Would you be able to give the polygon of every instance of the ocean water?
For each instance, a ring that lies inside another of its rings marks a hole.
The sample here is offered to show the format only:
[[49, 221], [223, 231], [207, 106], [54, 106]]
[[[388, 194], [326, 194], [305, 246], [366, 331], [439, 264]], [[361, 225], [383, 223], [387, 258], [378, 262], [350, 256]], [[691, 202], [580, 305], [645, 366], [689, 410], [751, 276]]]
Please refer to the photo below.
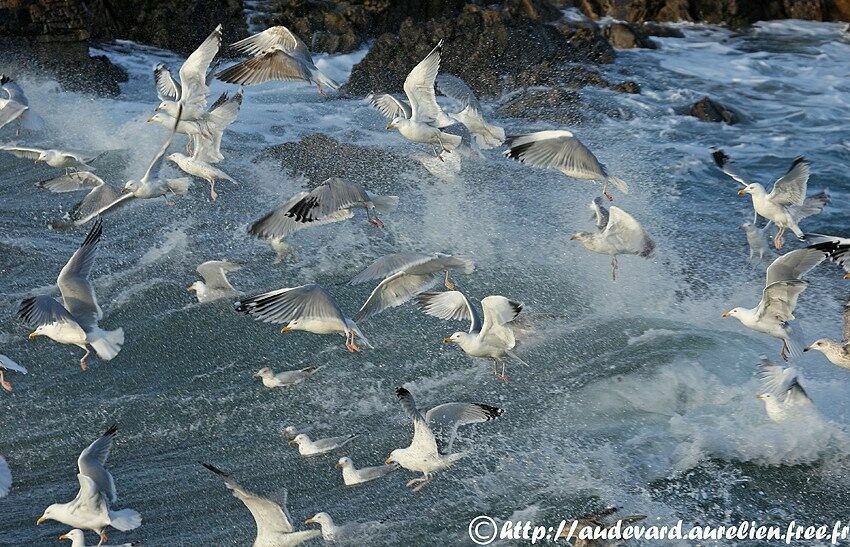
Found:
[[[34, 293], [55, 293], [54, 279], [87, 230], [54, 231], [48, 228], [78, 197], [45, 193], [33, 185], [53, 172], [3, 154], [0, 161], [0, 350], [30, 369], [28, 377], [12, 376], [16, 391], [0, 395], [0, 450], [14, 473], [13, 491], [0, 501], [0, 545], [52, 545], [65, 528], [58, 523], [33, 524], [49, 504], [71, 500], [77, 491], [75, 459], [83, 448], [115, 422], [120, 433], [109, 461], [123, 506], [142, 512], [144, 524], [132, 533], [111, 532], [111, 542], [138, 541], [145, 545], [247, 545], [256, 533], [250, 514], [197, 459], [228, 470], [244, 487], [271, 497], [289, 492], [289, 508], [296, 523], [325, 510], [339, 523], [378, 522], [355, 544], [470, 544], [466, 525], [476, 515], [529, 519], [546, 526], [610, 504], [647, 516], [647, 523], [735, 524], [739, 522], [829, 524], [850, 512], [850, 444], [847, 439], [850, 375], [814, 353], [794, 362], [825, 422], [805, 426], [769, 423], [759, 401], [756, 367], [760, 353], [777, 359], [778, 343], [720, 315], [735, 305], [754, 306], [760, 297], [765, 266], [746, 262], [747, 245], [739, 225], [752, 217], [749, 201], [711, 164], [710, 146], [722, 146], [752, 177], [767, 183], [782, 174], [797, 154], [812, 160], [811, 191], [829, 186], [834, 202], [824, 213], [805, 222], [806, 231], [847, 235], [850, 147], [850, 45], [841, 25], [789, 21], [760, 24], [744, 35], [704, 26], [683, 26], [685, 39], [658, 39], [661, 49], [621, 51], [615, 64], [601, 68], [610, 79], [636, 79], [643, 91], [636, 96], [587, 87], [581, 97], [596, 108], [573, 130], [634, 192], [614, 201], [641, 221], [658, 244], [655, 258], [621, 257], [618, 280], [612, 283], [608, 258], [589, 253], [568, 237], [591, 226], [587, 205], [599, 187], [509, 162], [491, 150], [482, 161], [451, 153], [442, 164], [427, 149], [385, 131], [385, 121], [357, 98], [325, 100], [307, 85], [271, 84], [247, 90], [240, 118], [225, 135], [223, 168], [240, 184], [219, 183], [220, 199], [212, 204], [203, 181], [173, 208], [158, 200], [137, 203], [104, 217], [104, 234], [93, 279], [104, 312], [103, 328], [124, 327], [127, 341], [118, 358], [79, 370], [79, 350], [40, 339], [27, 343], [28, 330], [13, 317], [20, 300]], [[565, 318], [517, 351], [530, 366], [510, 365], [508, 385], [494, 380], [490, 365], [441, 344], [442, 337], [467, 327], [429, 319], [410, 305], [386, 312], [361, 326], [377, 349], [350, 356], [339, 338], [289, 333], [233, 313], [229, 300], [201, 306], [184, 289], [197, 278], [193, 268], [204, 260], [225, 258], [246, 263], [230, 280], [245, 294], [319, 281], [353, 314], [372, 288], [345, 286], [349, 276], [381, 255], [404, 250], [449, 251], [474, 256], [479, 270], [454, 280], [473, 299], [497, 293], [524, 302], [528, 311], [560, 314]], [[363, 218], [298, 233], [295, 254], [278, 266], [268, 246], [245, 235], [248, 224], [307, 183], [272, 160], [253, 161], [263, 148], [318, 132], [406, 159], [367, 167], [375, 190], [400, 196], [399, 210], [383, 215], [385, 230], [371, 228]], [[27, 143], [109, 153], [98, 165], [98, 174], [114, 184], [142, 173], [168, 131], [145, 122], [157, 102], [149, 70], [160, 59], [177, 68], [180, 59], [170, 53], [120, 41], [101, 50], [131, 74], [114, 100], [64, 92], [36, 75], [19, 75], [33, 105], [48, 121], [50, 130]], [[456, 446], [470, 455], [415, 495], [403, 486], [413, 475], [403, 470], [357, 488], [345, 488], [333, 463], [347, 454], [360, 466], [380, 464], [394, 447], [407, 446], [413, 429], [393, 395], [400, 385], [410, 388], [421, 408], [451, 401], [479, 401], [505, 408], [502, 418], [463, 430]], [[798, 324], [812, 339], [841, 336], [841, 308], [850, 291], [832, 264], [810, 273], [811, 286], [799, 300]], [[309, 426], [320, 436], [357, 433], [361, 436], [338, 454], [302, 459], [280, 433], [286, 425]], [[293, 390], [265, 390], [252, 374], [264, 366], [281, 369], [322, 364], [326, 368]], [[739, 111], [743, 122], [734, 126], [701, 122], [680, 112], [705, 94]], [[340, 81], [365, 52], [319, 59], [320, 67]], [[547, 120], [493, 119], [510, 133], [556, 127]]]

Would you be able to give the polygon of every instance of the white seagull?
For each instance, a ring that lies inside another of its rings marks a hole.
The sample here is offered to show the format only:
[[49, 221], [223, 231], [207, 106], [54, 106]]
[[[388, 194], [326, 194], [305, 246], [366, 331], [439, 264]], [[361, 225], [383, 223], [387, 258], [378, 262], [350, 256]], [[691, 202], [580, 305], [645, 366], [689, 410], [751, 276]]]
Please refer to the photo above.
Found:
[[817, 416], [817, 411], [808, 395], [800, 384], [798, 371], [791, 367], [785, 368], [770, 362], [763, 355], [759, 367], [759, 375], [762, 380], [762, 392], [756, 397], [764, 402], [766, 412], [770, 420], [777, 423], [785, 421], [790, 417], [797, 417], [805, 415]]
[[475, 267], [473, 261], [466, 257], [440, 253], [427, 253], [408, 252], [387, 255], [377, 260], [350, 281], [348, 285], [357, 285], [376, 279], [384, 278], [373, 291], [361, 308], [352, 318], [359, 323], [389, 308], [400, 306], [415, 296], [433, 287], [438, 281], [437, 273], [445, 273], [444, 284], [447, 289], [453, 290], [457, 287], [449, 279], [449, 269], [456, 269], [465, 274], [471, 274]]
[[819, 351], [833, 364], [846, 369], [850, 369], [850, 300], [845, 305], [843, 311], [843, 339], [839, 341], [826, 338], [821, 338], [815, 341], [811, 344], [803, 349], [804, 352], [813, 351]]
[[607, 169], [585, 145], [569, 130], [548, 130], [517, 136], [507, 136], [508, 149], [503, 154], [508, 158], [531, 166], [556, 170], [572, 178], [597, 181], [603, 185], [603, 195], [610, 201], [614, 200], [607, 190], [609, 183], [626, 195], [629, 189], [625, 181], [609, 174]]
[[244, 503], [254, 518], [257, 528], [257, 532], [253, 547], [294, 547], [321, 535], [319, 531], [315, 530], [295, 531], [291, 517], [286, 506], [288, 493], [284, 490], [281, 503], [279, 504], [267, 498], [261, 497], [243, 488], [226, 473], [210, 464], [198, 462], [206, 468], [223, 478], [225, 484], [232, 492], [234, 496]]
[[28, 372], [26, 368], [18, 364], [8, 357], [0, 353], [0, 385], [6, 392], [12, 392], [13, 388], [12, 383], [5, 379], [5, 373], [9, 371], [17, 372], [26, 375]]
[[107, 541], [106, 528], [110, 526], [121, 531], [130, 531], [140, 526], [142, 521], [140, 514], [131, 508], [116, 511], [110, 510], [110, 505], [118, 500], [113, 477], [104, 465], [109, 455], [117, 429], [113, 426], [102, 436], [89, 445], [80, 455], [77, 462], [79, 471], [77, 477], [81, 488], [73, 501], [62, 504], [54, 504], [48, 507], [37, 521], [37, 526], [48, 520], [54, 520], [75, 528], [94, 531], [100, 535], [101, 543]]
[[58, 539], [71, 541], [71, 547], [133, 547], [133, 543], [106, 545], [100, 543], [95, 546], [87, 546], [84, 533], [82, 530], [76, 528], [59, 536]]
[[743, 186], [738, 192], [738, 196], [751, 195], [756, 220], [759, 215], [774, 223], [779, 228], [774, 238], [775, 249], [782, 249], [782, 238], [786, 229], [790, 229], [800, 239], [806, 239], [803, 233], [797, 223], [806, 217], [819, 213], [829, 201], [829, 194], [825, 192], [806, 198], [809, 175], [809, 162], [802, 157], [796, 158], [787, 172], [775, 182], [770, 193], [760, 183], [747, 183], [745, 179], [730, 169], [729, 156], [721, 150], [715, 150], [712, 155], [715, 162], [722, 171]]
[[203, 281], [196, 281], [190, 285], [186, 290], [190, 292], [194, 291], [199, 302], [205, 303], [237, 295], [238, 293], [227, 278], [227, 274], [238, 271], [242, 268], [242, 264], [238, 264], [225, 260], [211, 260], [203, 263], [198, 266], [196, 270], [203, 278]]
[[262, 379], [263, 385], [268, 388], [286, 387], [296, 385], [302, 382], [310, 377], [320, 370], [323, 366], [312, 366], [304, 368], [284, 371], [276, 373], [269, 367], [264, 367], [254, 374], [254, 377]]
[[439, 91], [459, 104], [460, 110], [456, 113], [450, 113], [449, 116], [464, 125], [470, 133], [476, 146], [481, 149], [490, 149], [502, 145], [506, 138], [504, 129], [500, 127], [487, 123], [483, 116], [481, 105], [474, 93], [463, 80], [453, 75], [444, 73], [437, 76], [436, 83]]
[[222, 28], [219, 24], [199, 47], [188, 57], [179, 70], [180, 85], [176, 84], [167, 70], [155, 71], [156, 86], [161, 102], [156, 108], [156, 112], [164, 112], [175, 119], [179, 118], [185, 121], [195, 121], [204, 119], [207, 112], [207, 97], [210, 92], [207, 75], [211, 62], [218, 52], [221, 44], [222, 34]]
[[397, 464], [410, 471], [421, 472], [423, 476], [408, 481], [407, 486], [418, 492], [432, 479], [434, 473], [445, 470], [467, 455], [467, 452], [452, 453], [452, 448], [459, 426], [490, 421], [502, 415], [503, 409], [483, 404], [458, 402], [442, 404], [431, 409], [423, 416], [417, 408], [411, 393], [406, 388], [396, 388], [396, 395], [400, 401], [404, 410], [413, 421], [414, 433], [410, 446], [393, 450], [385, 461], [386, 465]]
[[358, 436], [356, 434], [334, 437], [324, 438], [313, 440], [305, 433], [300, 433], [292, 439], [288, 441], [288, 444], [297, 446], [300, 455], [307, 457], [325, 454], [344, 446]]
[[741, 225], [741, 229], [745, 232], [749, 249], [749, 261], [756, 259], [763, 260], [767, 257], [770, 258], [774, 256], [770, 250], [765, 239], [764, 234], [765, 228], [757, 228], [751, 222], [746, 222]]
[[18, 127], [16, 131], [16, 137], [22, 130], [31, 131], [37, 131], [42, 130], [45, 124], [43, 119], [30, 108], [28, 99], [23, 90], [11, 77], [0, 73], [0, 90], [6, 95], [4, 98], [0, 92], [0, 128], [16, 120], [18, 121]]
[[67, 174], [73, 171], [77, 171], [81, 169], [94, 170], [88, 164], [95, 160], [100, 156], [86, 157], [78, 153], [60, 150], [1, 145], [0, 151], [8, 152], [17, 157], [45, 163], [50, 166], [56, 168], [64, 168]]
[[45, 336], [61, 344], [76, 345], [86, 351], [80, 361], [80, 365], [83, 370], [87, 370], [87, 361], [92, 347], [100, 359], [107, 361], [115, 357], [119, 352], [124, 342], [124, 332], [122, 328], [109, 331], [102, 330], [97, 323], [104, 316], [89, 279], [95, 260], [97, 248], [102, 232], [101, 221], [98, 219], [82, 244], [62, 269], [57, 280], [62, 299], [62, 303], [49, 296], [44, 295], [28, 298], [22, 302], [17, 315], [27, 323], [37, 325], [35, 329], [29, 336], [30, 341], [38, 336]]
[[311, 332], [315, 334], [332, 334], [337, 333], [345, 336], [347, 349], [351, 352], [357, 352], [361, 349], [354, 341], [358, 336], [368, 348], [373, 347], [360, 330], [356, 322], [345, 316], [336, 301], [319, 285], [311, 284], [292, 288], [284, 288], [241, 299], [234, 304], [237, 312], [250, 315], [257, 321], [286, 324], [279, 332], [302, 331]]
[[365, 483], [380, 478], [397, 469], [398, 465], [384, 465], [360, 468], [360, 469], [355, 468], [353, 460], [348, 457], [341, 457], [335, 467], [342, 470], [343, 483], [347, 486], [352, 486]]
[[322, 538], [326, 542], [336, 542], [340, 541], [349, 542], [365, 531], [368, 525], [359, 523], [352, 523], [341, 525], [337, 525], [329, 514], [325, 512], [320, 512], [305, 521], [305, 524], [316, 524], [320, 525]]
[[[456, 332], [442, 340], [445, 344], [457, 344], [467, 354], [473, 357], [493, 359], [495, 377], [507, 382], [505, 371], [506, 364], [505, 355], [521, 363], [526, 364], [512, 351], [517, 343], [515, 333], [509, 324], [519, 315], [523, 308], [521, 303], [510, 300], [504, 296], [492, 295], [482, 299], [483, 321], [464, 294], [459, 291], [421, 293], [416, 298], [420, 307], [426, 314], [445, 320], [470, 320], [469, 332]], [[501, 373], [497, 367], [501, 363]]]
[[353, 218], [354, 214], [353, 209], [364, 209], [369, 223], [377, 227], [383, 227], [383, 223], [378, 217], [376, 211], [390, 211], [398, 205], [398, 197], [373, 195], [359, 184], [345, 181], [339, 178], [330, 178], [309, 192], [300, 192], [293, 196], [283, 204], [252, 224], [248, 232], [255, 237], [270, 240], [281, 239], [299, 230], [313, 226], [319, 226]]
[[175, 163], [183, 171], [188, 174], [202, 179], [206, 181], [210, 184], [210, 196], [212, 201], [216, 200], [219, 194], [215, 191], [215, 184], [217, 180], [225, 180], [234, 184], [238, 184], [232, 177], [220, 169], [210, 164], [195, 157], [188, 157], [181, 153], [172, 153], [165, 158]]
[[618, 269], [617, 255], [636, 255], [642, 257], [651, 257], [655, 248], [655, 244], [640, 223], [629, 214], [614, 205], [607, 211], [600, 200], [594, 200], [590, 207], [596, 211], [597, 232], [578, 232], [572, 235], [569, 239], [579, 241], [584, 247], [590, 251], [611, 256], [612, 279], [616, 280], [616, 273]]
[[437, 158], [443, 161], [442, 152], [449, 152], [461, 144], [461, 137], [443, 132], [439, 129], [453, 122], [442, 110], [436, 100], [435, 83], [441, 60], [442, 39], [436, 47], [410, 72], [405, 80], [403, 88], [410, 102], [410, 114], [406, 117], [403, 107], [387, 126], [387, 130], [397, 129], [402, 136], [411, 141], [431, 145]]
[[750, 309], [737, 307], [723, 313], [723, 317], [735, 317], [745, 326], [755, 331], [764, 333], [782, 340], [781, 356], [787, 362], [791, 356], [796, 357], [801, 356], [801, 346], [797, 339], [797, 335], [790, 323], [794, 318], [794, 311], [799, 296], [809, 284], [800, 279], [824, 259], [824, 253], [814, 249], [799, 249], [778, 257], [767, 269], [766, 281], [761, 300], [755, 308]]
[[321, 95], [326, 96], [323, 86], [336, 90], [340, 86], [320, 71], [314, 63], [308, 47], [297, 36], [284, 26], [275, 26], [232, 44], [231, 48], [254, 57], [226, 69], [217, 74], [216, 78], [225, 82], [244, 85], [254, 85], [273, 80], [290, 81], [294, 80], [310, 82], [317, 86], [318, 91]]

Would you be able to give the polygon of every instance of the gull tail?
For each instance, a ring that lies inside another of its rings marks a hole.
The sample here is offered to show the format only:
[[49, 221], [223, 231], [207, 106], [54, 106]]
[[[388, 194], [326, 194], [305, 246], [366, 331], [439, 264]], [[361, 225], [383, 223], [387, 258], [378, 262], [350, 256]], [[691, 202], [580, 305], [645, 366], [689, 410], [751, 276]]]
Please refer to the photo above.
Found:
[[527, 367], [529, 366], [527, 362], [526, 362], [514, 353], [514, 352], [510, 351], [506, 351], [505, 354], [514, 360]]
[[312, 74], [313, 79], [316, 84], [320, 86], [325, 86], [330, 88], [334, 90], [339, 90], [340, 85], [320, 71], [316, 69]]
[[397, 207], [399, 200], [398, 196], [370, 195], [370, 199], [375, 208], [379, 211], [383, 212], [392, 211]]
[[191, 179], [188, 177], [181, 177], [174, 179], [168, 179], [167, 184], [170, 190], [174, 193], [179, 196], [185, 195], [188, 191], [191, 185]]
[[626, 182], [619, 178], [611, 176], [607, 176], [604, 180], [604, 182], [615, 186], [618, 190], [624, 194], [629, 194], [629, 188]]
[[480, 149], [491, 149], [502, 145], [505, 140], [505, 133], [503, 128], [494, 125], [486, 124], [484, 133], [475, 133], [473, 137]]
[[440, 138], [443, 146], [446, 150], [450, 150], [460, 146], [462, 140], [462, 136], [446, 133], [441, 133]]
[[111, 331], [105, 331], [95, 327], [92, 331], [87, 334], [88, 343], [94, 348], [99, 358], [105, 361], [108, 361], [115, 357], [120, 351], [125, 339], [123, 329], [119, 328]]
[[121, 531], [129, 531], [138, 528], [142, 523], [142, 517], [138, 512], [132, 509], [123, 509], [118, 511], [109, 511], [110, 525], [115, 528]]

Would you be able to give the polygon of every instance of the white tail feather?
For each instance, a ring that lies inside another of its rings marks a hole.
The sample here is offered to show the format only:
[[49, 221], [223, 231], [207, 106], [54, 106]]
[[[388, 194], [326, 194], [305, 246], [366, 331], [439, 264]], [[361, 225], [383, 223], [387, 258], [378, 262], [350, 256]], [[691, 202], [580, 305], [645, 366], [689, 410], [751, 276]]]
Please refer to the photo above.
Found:
[[605, 180], [606, 183], [614, 185], [616, 188], [624, 194], [629, 194], [629, 188], [626, 182], [619, 178], [611, 176], [608, 176]]
[[370, 195], [371, 202], [377, 210], [382, 212], [391, 211], [397, 207], [399, 200], [398, 196]]
[[142, 517], [138, 512], [132, 509], [123, 509], [118, 511], [109, 511], [110, 525], [115, 528], [121, 531], [129, 531], [138, 528], [142, 523]]
[[110, 331], [105, 331], [95, 327], [92, 331], [87, 334], [88, 343], [94, 348], [99, 358], [105, 361], [109, 361], [119, 353], [124, 342], [124, 330], [120, 328]]

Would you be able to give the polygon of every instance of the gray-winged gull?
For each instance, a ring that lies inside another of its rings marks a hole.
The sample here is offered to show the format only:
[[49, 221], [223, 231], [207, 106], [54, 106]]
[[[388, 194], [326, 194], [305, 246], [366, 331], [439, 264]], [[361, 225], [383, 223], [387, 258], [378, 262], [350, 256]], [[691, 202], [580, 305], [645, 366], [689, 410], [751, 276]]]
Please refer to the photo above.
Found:
[[323, 438], [312, 440], [306, 433], [300, 433], [287, 442], [291, 445], [297, 446], [300, 455], [306, 457], [322, 455], [342, 447], [346, 445], [358, 436], [355, 434], [333, 437]]
[[269, 388], [286, 387], [296, 385], [309, 378], [324, 366], [311, 366], [298, 369], [283, 371], [276, 373], [269, 367], [264, 367], [254, 374], [254, 378], [260, 378], [264, 386]]
[[388, 464], [357, 469], [354, 464], [353, 460], [349, 457], [341, 457], [338, 461], [335, 467], [342, 470], [343, 483], [347, 486], [352, 486], [365, 483], [380, 478], [397, 469], [399, 467], [395, 464], [387, 465]]
[[242, 264], [238, 264], [225, 260], [210, 260], [199, 265], [196, 270], [203, 278], [203, 281], [196, 281], [186, 288], [190, 292], [194, 291], [199, 302], [205, 303], [237, 295], [238, 293], [227, 278], [227, 274], [238, 271], [242, 268]]
[[611, 256], [612, 277], [615, 281], [618, 268], [617, 256], [622, 255], [636, 255], [642, 257], [651, 257], [654, 251], [655, 244], [641, 224], [630, 215], [618, 207], [613, 206], [604, 214], [605, 208], [601, 205], [601, 201], [594, 201], [592, 206], [598, 211], [596, 215], [597, 232], [578, 232], [572, 235], [569, 239], [579, 241], [586, 249], [601, 254]]
[[843, 311], [843, 338], [839, 341], [826, 338], [821, 338], [815, 341], [803, 349], [804, 352], [813, 351], [820, 351], [832, 363], [842, 368], [850, 369], [850, 300], [845, 305]]

